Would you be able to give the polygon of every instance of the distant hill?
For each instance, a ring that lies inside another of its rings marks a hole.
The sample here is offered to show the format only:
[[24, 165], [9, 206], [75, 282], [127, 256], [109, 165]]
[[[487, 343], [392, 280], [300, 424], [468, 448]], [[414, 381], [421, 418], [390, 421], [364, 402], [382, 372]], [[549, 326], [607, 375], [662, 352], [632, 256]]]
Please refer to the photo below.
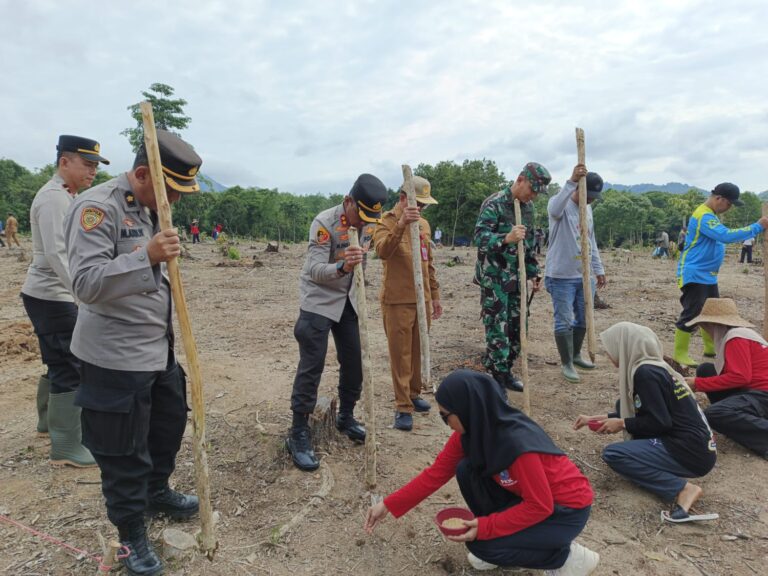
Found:
[[705, 193], [709, 193], [709, 191], [692, 185], [676, 182], [672, 182], [662, 185], [646, 183], [627, 185], [610, 183], [606, 182], [604, 185], [604, 190], [613, 189], [620, 191], [627, 191], [640, 194], [652, 191], [658, 191], [676, 194], [684, 194], [693, 188]]
[[202, 192], [221, 192], [227, 189], [228, 187], [223, 185], [209, 176], [202, 173], [200, 173], [197, 178], [199, 182], [200, 186]]

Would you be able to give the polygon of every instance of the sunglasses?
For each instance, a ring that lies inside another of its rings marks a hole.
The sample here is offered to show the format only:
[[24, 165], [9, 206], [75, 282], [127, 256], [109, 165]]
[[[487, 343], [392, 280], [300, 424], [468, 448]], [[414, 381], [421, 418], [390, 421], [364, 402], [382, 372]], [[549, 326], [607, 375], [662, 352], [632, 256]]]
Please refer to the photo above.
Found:
[[453, 413], [447, 412], [449, 413], [447, 413], [440, 411], [439, 414], [441, 418], [446, 425], [448, 424], [448, 419]]

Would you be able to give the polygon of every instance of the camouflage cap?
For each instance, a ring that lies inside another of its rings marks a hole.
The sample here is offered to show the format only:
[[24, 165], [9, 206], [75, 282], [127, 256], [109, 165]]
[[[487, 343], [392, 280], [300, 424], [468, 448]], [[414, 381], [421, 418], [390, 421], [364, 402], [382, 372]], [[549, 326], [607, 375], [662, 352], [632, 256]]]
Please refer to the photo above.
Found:
[[551, 176], [548, 170], [540, 164], [536, 162], [528, 162], [521, 172], [531, 184], [533, 191], [538, 194], [547, 193], [547, 187], [551, 180]]

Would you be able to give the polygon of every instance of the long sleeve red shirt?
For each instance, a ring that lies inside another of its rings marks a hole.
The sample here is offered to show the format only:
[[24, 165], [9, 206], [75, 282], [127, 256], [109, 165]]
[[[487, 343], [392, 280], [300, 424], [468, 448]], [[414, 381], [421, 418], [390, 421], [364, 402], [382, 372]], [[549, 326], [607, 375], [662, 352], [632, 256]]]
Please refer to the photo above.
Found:
[[696, 390], [702, 392], [715, 392], [733, 389], [746, 389], [768, 391], [768, 349], [757, 342], [743, 338], [733, 338], [726, 343], [725, 350], [725, 365], [720, 375], [709, 377], [695, 377], [695, 384]]
[[[535, 453], [525, 453], [517, 458], [507, 470], [493, 476], [494, 481], [507, 490], [519, 496], [523, 501], [502, 511], [478, 518], [478, 540], [486, 540], [509, 535], [541, 522], [552, 514], [555, 504], [577, 509], [592, 505], [593, 493], [588, 480], [566, 456]], [[389, 511], [397, 518], [403, 515], [446, 483], [454, 476], [458, 464], [465, 457], [459, 433], [454, 432], [432, 465], [425, 469], [406, 485], [386, 498], [384, 502]]]

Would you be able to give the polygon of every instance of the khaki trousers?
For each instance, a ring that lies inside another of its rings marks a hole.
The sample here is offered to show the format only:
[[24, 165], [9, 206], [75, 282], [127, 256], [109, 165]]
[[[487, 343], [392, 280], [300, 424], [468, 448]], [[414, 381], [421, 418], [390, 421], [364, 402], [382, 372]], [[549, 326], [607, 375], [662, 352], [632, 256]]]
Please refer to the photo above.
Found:
[[6, 232], [6, 238], [8, 245], [9, 249], [14, 241], [19, 248], [20, 246], [19, 240], [16, 232], [9, 232], [11, 233]]
[[[416, 304], [398, 304], [392, 305], [382, 304], [382, 313], [385, 332], [387, 337], [391, 371], [395, 398], [395, 405], [398, 412], [412, 413], [414, 409], [411, 399], [418, 397], [422, 390], [420, 343]], [[431, 301], [426, 301], [428, 326], [430, 321]]]

